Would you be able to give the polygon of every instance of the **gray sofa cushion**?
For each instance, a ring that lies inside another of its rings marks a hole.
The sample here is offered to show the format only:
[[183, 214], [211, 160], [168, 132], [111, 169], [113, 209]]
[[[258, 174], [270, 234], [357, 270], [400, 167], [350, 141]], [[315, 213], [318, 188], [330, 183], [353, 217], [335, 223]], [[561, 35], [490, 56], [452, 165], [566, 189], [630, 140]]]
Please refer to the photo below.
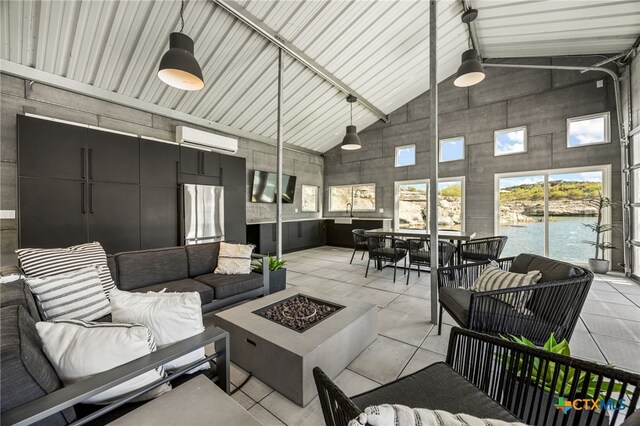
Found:
[[107, 265], [110, 271], [113, 280], [117, 287], [118, 280], [117, 279], [117, 266], [114, 255], [107, 255]]
[[118, 253], [115, 257], [116, 258], [118, 274], [118, 288], [125, 290], [133, 290], [139, 288], [161, 283], [189, 278], [187, 255], [184, 247], [177, 247], [173, 248], [169, 248]]
[[458, 323], [462, 326], [467, 327], [468, 325], [468, 313], [470, 304], [470, 300], [472, 292], [469, 290], [463, 288], [441, 287], [439, 295], [439, 301], [443, 304]]
[[214, 271], [217, 265], [217, 260], [220, 247], [220, 243], [218, 242], [211, 243], [190, 245], [185, 246], [188, 258], [189, 270], [189, 275], [193, 277], [210, 273]]
[[34, 321], [41, 321], [40, 314], [32, 294], [27, 286], [22, 279], [0, 285], [0, 308], [3, 308], [11, 306], [24, 306]]
[[263, 275], [252, 272], [249, 274], [225, 275], [221, 274], [215, 274], [211, 273], [195, 277], [195, 279], [213, 288], [215, 299], [222, 299], [249, 291], [263, 287]]
[[526, 254], [519, 254], [513, 261], [509, 271], [519, 273], [525, 273], [532, 270], [538, 270], [542, 273], [542, 277], [539, 281], [539, 283], [562, 280], [580, 276], [584, 274], [582, 269], [568, 263], [551, 259], [542, 256]]
[[150, 286], [143, 287], [132, 290], [132, 292], [147, 292], [149, 291], [158, 292], [164, 289], [168, 292], [198, 292], [200, 295], [202, 305], [212, 302], [214, 297], [214, 292], [212, 288], [204, 284], [193, 279], [188, 278], [180, 280], [171, 281]]
[[[35, 327], [34, 320], [23, 306], [11, 306], [0, 309], [0, 336], [1, 384], [1, 408], [3, 412], [34, 400], [61, 388], [62, 385], [55, 372], [42, 350], [41, 342]], [[39, 423], [49, 425], [64, 425], [76, 419], [75, 413], [72, 408], [68, 408], [47, 418]]]
[[509, 422], [520, 421], [508, 411], [457, 373], [447, 364], [440, 362], [431, 365], [413, 374], [368, 392], [352, 397], [355, 404], [363, 410], [370, 405], [391, 404], [399, 404], [414, 408], [438, 409], [454, 413], [466, 413], [477, 417], [503, 420]]

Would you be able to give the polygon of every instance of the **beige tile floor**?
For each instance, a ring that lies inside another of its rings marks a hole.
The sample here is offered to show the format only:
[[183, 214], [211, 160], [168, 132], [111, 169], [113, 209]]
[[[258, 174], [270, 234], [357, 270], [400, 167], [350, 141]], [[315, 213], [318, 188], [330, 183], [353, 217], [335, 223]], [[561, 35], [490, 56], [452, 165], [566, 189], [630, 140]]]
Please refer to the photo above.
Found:
[[[451, 326], [455, 324], [445, 313], [442, 336], [437, 336], [437, 329], [430, 321], [429, 275], [412, 273], [408, 286], [400, 271], [396, 284], [392, 282], [393, 271], [390, 267], [380, 271], [371, 268], [368, 278], [364, 278], [366, 259], [362, 262], [357, 255], [350, 266], [351, 250], [326, 246], [285, 255], [288, 286], [313, 289], [319, 292], [367, 301], [378, 306], [379, 334], [377, 340], [361, 353], [336, 379], [336, 383], [349, 395], [355, 395], [414, 372], [432, 363], [444, 360]], [[613, 365], [640, 373], [640, 285], [617, 273], [596, 276], [570, 344], [573, 356]], [[242, 389], [234, 394], [233, 398], [266, 425], [324, 425], [321, 409], [317, 397], [305, 407], [299, 407], [253, 376]], [[247, 373], [233, 364], [231, 379], [234, 388], [247, 377]]]

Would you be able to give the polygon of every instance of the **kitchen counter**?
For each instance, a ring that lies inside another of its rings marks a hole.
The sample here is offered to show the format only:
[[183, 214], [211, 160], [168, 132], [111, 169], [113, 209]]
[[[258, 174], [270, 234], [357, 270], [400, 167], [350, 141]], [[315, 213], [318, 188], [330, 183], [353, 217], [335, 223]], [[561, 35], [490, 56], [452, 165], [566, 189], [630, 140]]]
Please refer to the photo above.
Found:
[[[283, 219], [282, 223], [293, 222], [311, 221], [324, 220], [330, 220], [334, 221], [335, 219], [342, 220], [349, 218], [346, 216], [339, 216], [335, 217], [321, 217], [309, 218]], [[352, 220], [356, 220], [375, 221], [392, 221], [394, 218], [387, 218], [365, 217], [353, 217]], [[246, 225], [269, 224], [273, 224], [277, 222], [274, 220], [265, 220], [261, 221], [257, 221], [247, 222]]]

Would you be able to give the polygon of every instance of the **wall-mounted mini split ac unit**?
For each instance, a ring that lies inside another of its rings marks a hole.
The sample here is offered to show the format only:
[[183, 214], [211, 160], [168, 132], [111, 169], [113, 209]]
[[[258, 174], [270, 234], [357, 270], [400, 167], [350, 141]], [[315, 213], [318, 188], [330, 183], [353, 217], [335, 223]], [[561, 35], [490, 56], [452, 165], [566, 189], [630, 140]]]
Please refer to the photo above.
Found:
[[215, 151], [227, 154], [235, 154], [238, 149], [238, 140], [234, 138], [223, 136], [216, 134], [210, 133], [196, 129], [183, 126], [176, 126], [176, 141], [180, 144], [206, 150]]

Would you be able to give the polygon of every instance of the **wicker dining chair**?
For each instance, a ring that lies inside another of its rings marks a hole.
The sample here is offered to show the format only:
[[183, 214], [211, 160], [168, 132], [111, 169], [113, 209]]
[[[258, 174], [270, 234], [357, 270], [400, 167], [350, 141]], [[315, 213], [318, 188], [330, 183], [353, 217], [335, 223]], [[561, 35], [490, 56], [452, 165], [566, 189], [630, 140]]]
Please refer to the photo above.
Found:
[[506, 236], [495, 236], [491, 237], [474, 239], [461, 245], [460, 250], [460, 256], [463, 261], [474, 262], [490, 260], [494, 260], [499, 258], [506, 244], [508, 237]]
[[365, 229], [356, 229], [352, 230], [354, 246], [354, 250], [350, 262], [351, 265], [357, 251], [362, 249], [362, 255], [361, 260], [363, 260], [365, 254], [368, 250], [367, 238], [365, 235]]
[[[408, 250], [409, 266], [407, 273], [407, 285], [409, 284], [410, 274], [412, 265], [418, 265], [418, 277], [420, 277], [421, 270], [421, 266], [431, 267], [431, 243], [429, 239], [408, 239], [407, 241], [409, 252]], [[438, 266], [446, 266], [450, 264], [457, 248], [452, 243], [444, 241], [438, 241], [439, 248], [438, 253], [439, 255]]]
[[394, 273], [393, 282], [395, 283], [396, 278], [397, 262], [404, 259], [405, 273], [406, 271], [406, 256], [408, 251], [406, 241], [388, 237], [376, 237], [367, 237], [369, 258], [367, 264], [365, 275], [367, 277], [370, 264], [372, 260], [376, 262], [376, 264], [381, 264], [384, 262], [391, 262], [394, 266]]

